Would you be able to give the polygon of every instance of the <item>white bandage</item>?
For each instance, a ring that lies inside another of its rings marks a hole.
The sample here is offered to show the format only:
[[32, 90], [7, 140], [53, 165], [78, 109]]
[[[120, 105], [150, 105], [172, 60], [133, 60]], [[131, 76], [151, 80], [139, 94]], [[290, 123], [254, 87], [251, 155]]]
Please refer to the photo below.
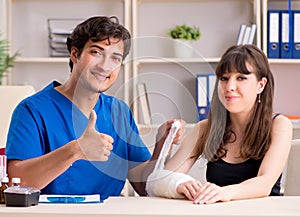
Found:
[[165, 161], [176, 134], [180, 127], [180, 121], [175, 121], [172, 126], [168, 135], [164, 143], [160, 154], [158, 158], [154, 169], [152, 173], [148, 177], [146, 184], [146, 190], [149, 196], [158, 196], [170, 198], [183, 198], [185, 195], [177, 194], [177, 188], [179, 184], [195, 179], [190, 176], [183, 173], [181, 173], [165, 170], [164, 167]]
[[157, 170], [150, 175], [149, 176], [147, 180], [146, 187], [146, 192], [147, 190], [149, 196], [158, 196], [170, 198], [184, 198], [184, 195], [177, 193], [177, 188], [180, 184], [188, 181], [195, 180], [194, 178], [188, 175], [183, 173], [175, 172], [163, 169], [159, 170]]

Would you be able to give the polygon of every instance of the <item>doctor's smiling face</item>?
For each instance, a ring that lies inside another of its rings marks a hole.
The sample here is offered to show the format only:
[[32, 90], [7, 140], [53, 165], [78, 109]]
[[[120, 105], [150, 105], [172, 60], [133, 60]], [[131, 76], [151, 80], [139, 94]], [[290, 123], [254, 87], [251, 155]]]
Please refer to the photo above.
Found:
[[79, 83], [78, 84], [90, 91], [103, 92], [110, 88], [111, 86], [116, 80], [120, 71], [123, 58], [124, 46], [123, 41], [117, 38], [111, 38], [95, 42], [88, 40], [79, 56], [77, 50], [74, 46], [71, 50], [71, 54], [70, 58], [74, 64], [72, 74], [74, 73]]

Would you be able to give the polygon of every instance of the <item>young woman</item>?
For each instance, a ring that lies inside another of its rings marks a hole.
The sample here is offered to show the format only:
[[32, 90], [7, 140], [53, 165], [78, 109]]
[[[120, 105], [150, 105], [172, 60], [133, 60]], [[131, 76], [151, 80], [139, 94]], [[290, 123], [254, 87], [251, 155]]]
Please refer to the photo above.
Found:
[[[163, 191], [155, 190], [157, 196], [176, 195], [172, 197], [184, 196], [197, 204], [206, 204], [224, 201], [262, 197], [270, 195], [280, 195], [280, 185], [281, 175], [289, 153], [292, 136], [292, 125], [288, 118], [282, 115], [273, 113], [274, 80], [266, 57], [262, 51], [253, 45], [231, 46], [223, 55], [216, 69], [217, 80], [212, 100], [210, 112], [208, 119], [198, 122], [190, 134], [186, 136], [177, 152], [166, 164], [165, 169], [176, 172], [174, 177], [170, 176], [160, 180], [150, 188], [163, 188], [165, 182], [169, 182], [169, 191], [176, 191], [167, 194]], [[183, 174], [185, 178], [180, 178], [177, 173], [187, 173], [200, 156], [205, 157], [208, 161], [206, 175], [207, 183], [202, 183], [191, 178], [186, 178], [187, 174]], [[174, 183], [174, 188], [170, 187], [170, 183]]]

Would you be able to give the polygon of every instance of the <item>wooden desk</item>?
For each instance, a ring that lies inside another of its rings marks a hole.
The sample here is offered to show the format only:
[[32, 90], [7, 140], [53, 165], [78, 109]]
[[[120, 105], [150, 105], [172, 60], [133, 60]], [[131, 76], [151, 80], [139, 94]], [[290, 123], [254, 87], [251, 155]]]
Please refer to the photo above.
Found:
[[189, 216], [212, 217], [240, 217], [244, 216], [251, 217], [300, 217], [300, 197], [269, 197], [265, 198], [218, 203], [210, 205], [196, 205], [189, 201], [185, 200], [176, 200], [160, 198], [140, 197], [113, 197], [100, 204], [40, 204], [36, 206], [26, 207], [5, 207], [5, 205], [0, 206], [0, 217], [38, 217], [42, 216], [49, 217], [85, 217], [108, 216], [112, 217], [123, 216], [154, 217], [163, 216]]

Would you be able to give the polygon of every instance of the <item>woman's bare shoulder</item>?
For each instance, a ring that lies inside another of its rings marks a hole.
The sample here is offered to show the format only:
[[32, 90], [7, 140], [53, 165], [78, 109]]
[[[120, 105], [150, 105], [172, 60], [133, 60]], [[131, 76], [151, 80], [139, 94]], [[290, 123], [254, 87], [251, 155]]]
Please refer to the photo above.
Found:
[[207, 120], [204, 120], [197, 122], [193, 127], [188, 130], [187, 131], [186, 135], [184, 136], [183, 143], [186, 146], [192, 146], [196, 144], [197, 143], [197, 139], [201, 136], [204, 131], [204, 130], [207, 126]]
[[194, 127], [194, 131], [195, 130], [200, 133], [200, 136], [201, 134], [204, 130], [205, 129], [206, 129], [208, 122], [208, 121], [209, 120], [206, 119], [202, 120], [196, 123]]
[[273, 118], [273, 127], [288, 128], [292, 128], [292, 123], [290, 119], [284, 115], [280, 114], [277, 114], [279, 115], [275, 115], [277, 116]]
[[288, 138], [288, 140], [292, 139], [293, 130], [293, 126], [291, 120], [287, 117], [283, 115], [278, 115], [273, 119], [272, 128], [272, 135], [274, 136], [273, 140], [275, 137], [284, 138]]

